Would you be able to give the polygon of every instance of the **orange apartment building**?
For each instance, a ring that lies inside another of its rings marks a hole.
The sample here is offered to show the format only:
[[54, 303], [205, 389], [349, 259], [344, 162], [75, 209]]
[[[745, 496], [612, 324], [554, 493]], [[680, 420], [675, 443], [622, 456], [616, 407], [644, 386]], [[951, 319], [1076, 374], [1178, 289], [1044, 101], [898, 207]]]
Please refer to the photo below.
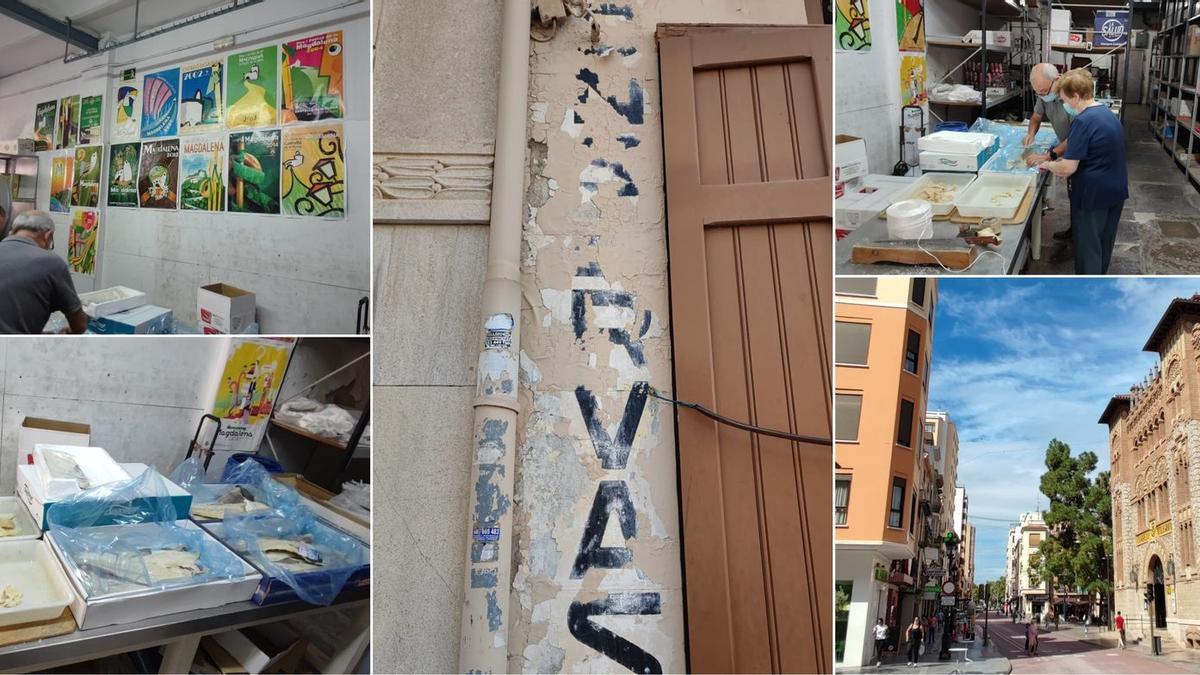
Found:
[[945, 513], [936, 482], [939, 473], [926, 447], [926, 415], [934, 317], [937, 299], [936, 280], [904, 277], [884, 278], [837, 278], [835, 286], [835, 580], [837, 600], [835, 655], [838, 666], [852, 667], [874, 662], [871, 630], [879, 616], [890, 625], [893, 641], [920, 602], [932, 602], [915, 591], [918, 550], [936, 546], [942, 529], [937, 513]]

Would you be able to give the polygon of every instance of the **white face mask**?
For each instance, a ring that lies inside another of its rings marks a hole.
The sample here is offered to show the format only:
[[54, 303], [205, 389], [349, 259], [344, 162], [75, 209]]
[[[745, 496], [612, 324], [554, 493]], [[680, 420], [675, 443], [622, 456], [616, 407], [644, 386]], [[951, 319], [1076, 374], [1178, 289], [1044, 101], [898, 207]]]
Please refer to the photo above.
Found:
[[1049, 94], [1038, 96], [1041, 100], [1048, 103], [1057, 100], [1057, 95], [1053, 93], [1047, 93]]

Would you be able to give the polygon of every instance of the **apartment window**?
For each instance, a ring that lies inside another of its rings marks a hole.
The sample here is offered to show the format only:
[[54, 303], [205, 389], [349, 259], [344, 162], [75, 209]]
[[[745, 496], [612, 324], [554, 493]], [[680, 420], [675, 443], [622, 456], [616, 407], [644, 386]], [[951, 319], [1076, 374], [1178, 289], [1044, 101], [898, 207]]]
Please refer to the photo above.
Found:
[[912, 448], [912, 443], [913, 421], [915, 405], [912, 401], [902, 399], [900, 405], [900, 417], [898, 427], [897, 444], [907, 448]]
[[860, 323], [837, 321], [835, 325], [835, 363], [843, 365], [867, 365], [871, 329], [871, 325], [867, 323]]
[[834, 499], [835, 501], [835, 525], [839, 526], [843, 526], [847, 525], [848, 519], [848, 509], [851, 484], [851, 475], [837, 475], [835, 481]]
[[912, 279], [911, 299], [913, 303], [923, 308], [925, 304], [926, 286], [926, 278], [918, 277]]
[[835, 398], [835, 413], [836, 417], [835, 440], [854, 442], [858, 441], [862, 400], [862, 396], [858, 394], [837, 394]]
[[918, 372], [921, 338], [919, 333], [910, 329], [907, 335], [905, 356], [904, 369], [908, 372], [916, 375]]
[[876, 296], [877, 279], [874, 277], [838, 277], [835, 281], [835, 293], [845, 295], [854, 295], [872, 297]]
[[1029, 538], [1029, 547], [1032, 548], [1039, 547], [1042, 537], [1040, 533], [1030, 533]]
[[899, 477], [895, 477], [892, 484], [888, 524], [890, 528], [902, 528], [903, 507], [906, 487], [906, 479]]

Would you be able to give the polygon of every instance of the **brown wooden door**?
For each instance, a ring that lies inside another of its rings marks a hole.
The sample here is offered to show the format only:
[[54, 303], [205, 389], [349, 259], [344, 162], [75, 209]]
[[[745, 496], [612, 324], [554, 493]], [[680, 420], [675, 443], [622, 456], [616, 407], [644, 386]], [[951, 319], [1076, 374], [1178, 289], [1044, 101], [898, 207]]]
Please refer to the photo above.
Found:
[[[831, 433], [830, 315], [832, 310], [831, 59], [830, 27], [710, 27], [664, 26], [659, 29], [666, 170], [670, 275], [676, 396], [749, 424], [827, 439]], [[830, 672], [832, 668], [832, 449], [753, 433], [717, 423], [695, 411], [679, 408], [677, 414], [690, 668], [698, 672]]]

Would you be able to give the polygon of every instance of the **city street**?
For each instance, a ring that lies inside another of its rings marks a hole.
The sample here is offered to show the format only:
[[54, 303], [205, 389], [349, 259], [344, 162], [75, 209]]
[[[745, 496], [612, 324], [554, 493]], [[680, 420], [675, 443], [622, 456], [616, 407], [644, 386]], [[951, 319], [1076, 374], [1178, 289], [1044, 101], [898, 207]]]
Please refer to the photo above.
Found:
[[[1011, 619], [992, 613], [989, 618], [989, 636], [996, 650], [1008, 658], [1012, 667], [1012, 673], [1200, 673], [1200, 663], [1183, 663], [1149, 655], [1142, 647], [1132, 645], [1126, 650], [1104, 646], [1100, 635], [1110, 635], [1093, 630], [1088, 638], [1096, 641], [1084, 641], [1082, 628], [1063, 624], [1060, 630], [1040, 633], [1039, 657], [1029, 657], [1024, 650], [1024, 624], [1012, 624]], [[979, 618], [978, 634], [982, 635], [983, 618]]]

